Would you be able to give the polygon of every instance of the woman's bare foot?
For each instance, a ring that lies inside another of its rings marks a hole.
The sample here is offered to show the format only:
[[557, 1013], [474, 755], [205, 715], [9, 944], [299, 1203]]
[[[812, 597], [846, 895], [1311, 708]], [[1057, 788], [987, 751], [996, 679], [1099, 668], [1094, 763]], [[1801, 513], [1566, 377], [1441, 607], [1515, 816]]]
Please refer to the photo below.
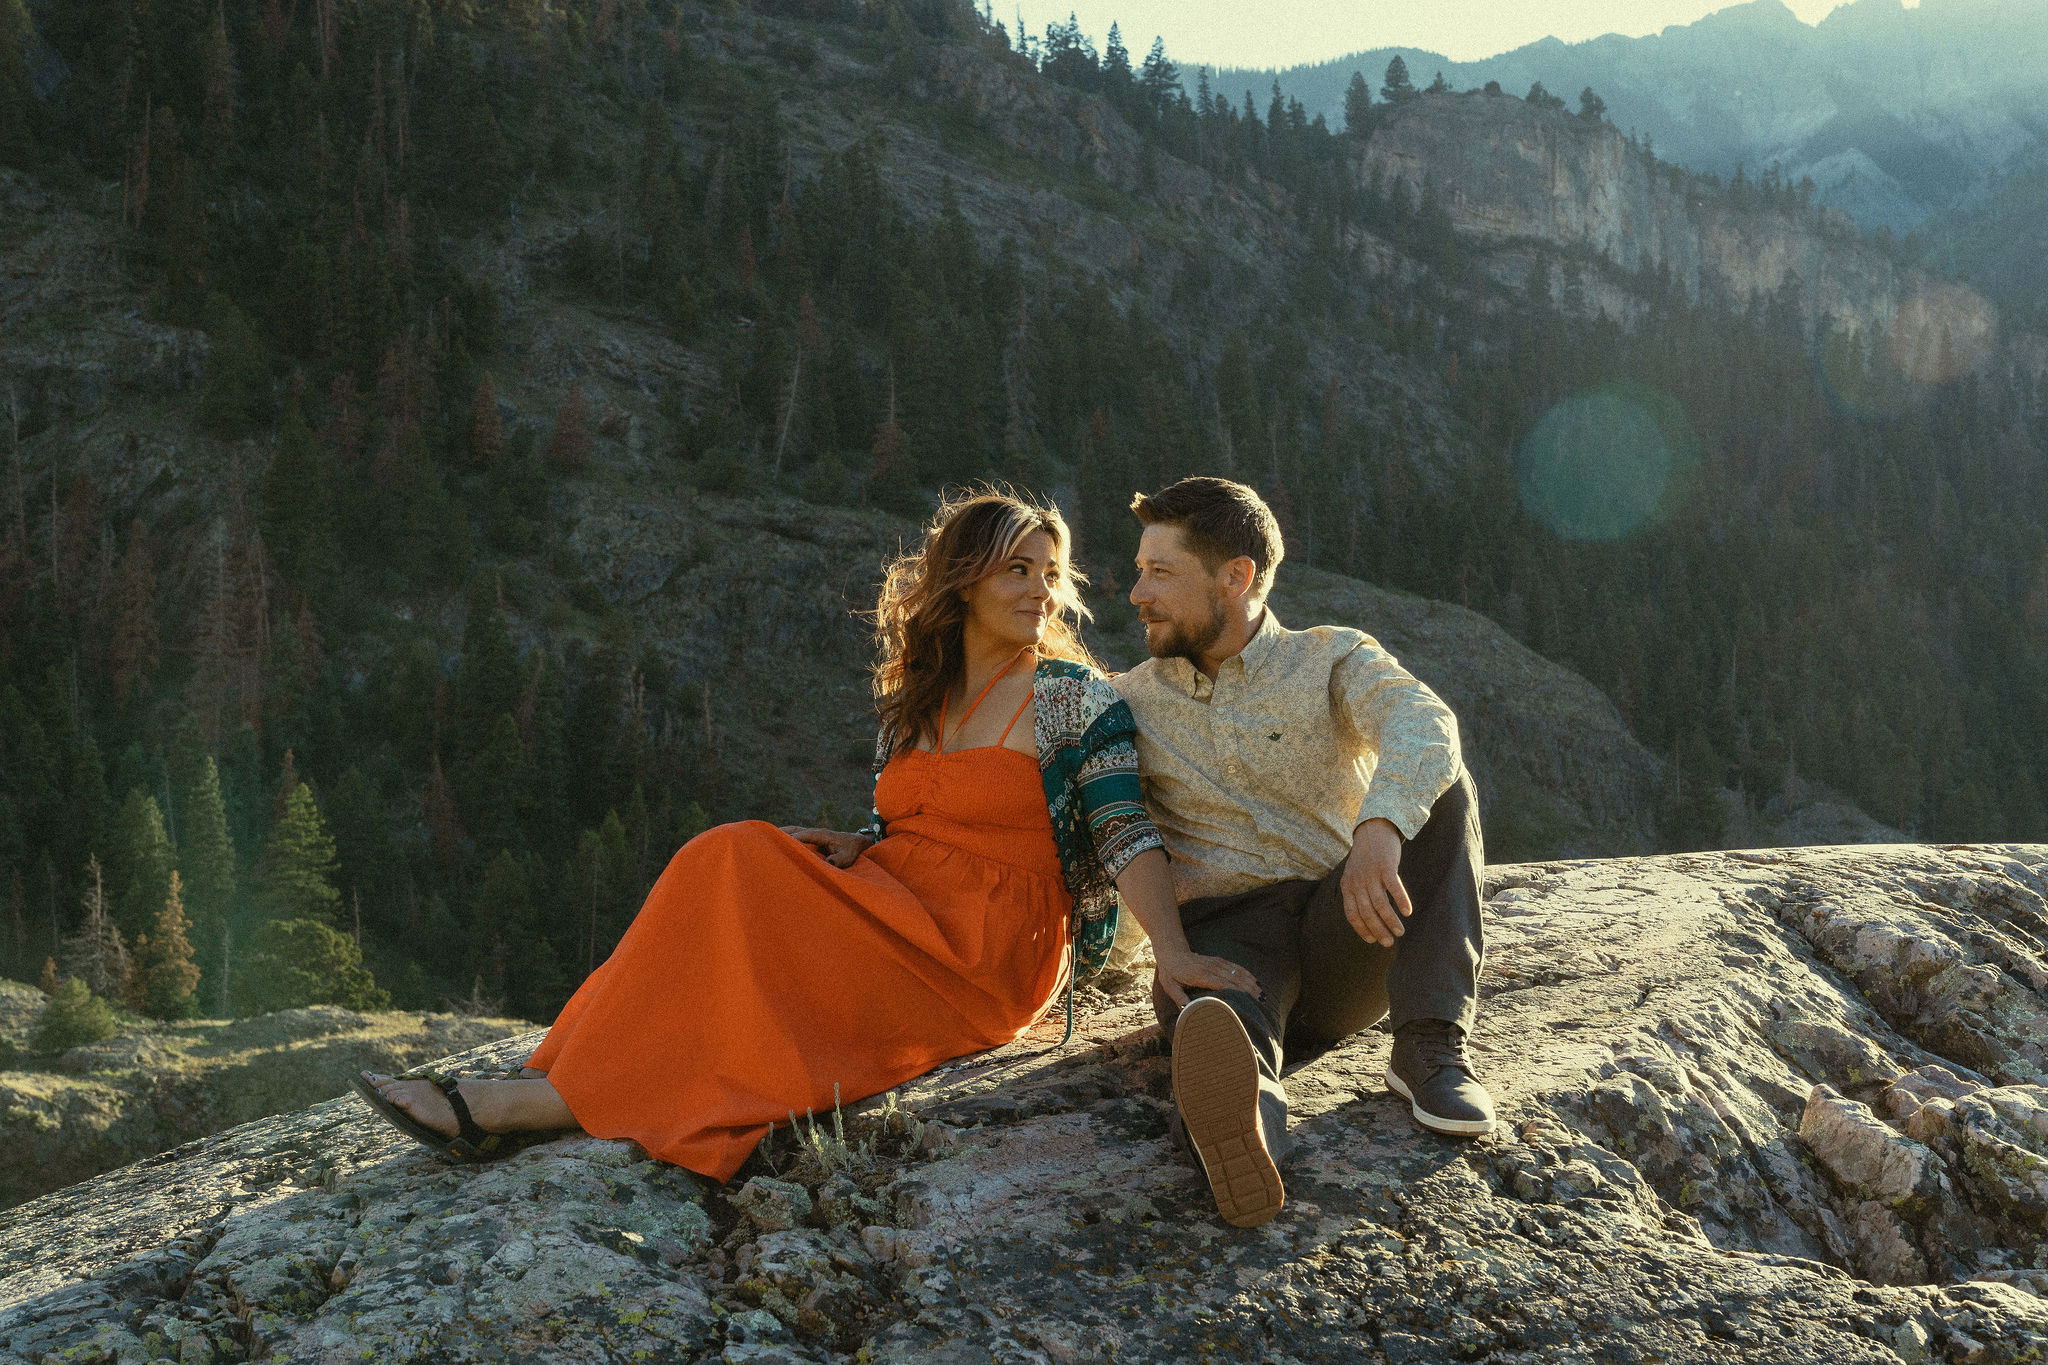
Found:
[[[555, 1088], [540, 1074], [533, 1078], [510, 1080], [461, 1080], [457, 1089], [478, 1126], [488, 1133], [573, 1128], [580, 1126]], [[425, 1126], [444, 1137], [456, 1137], [459, 1127], [452, 1106], [445, 1094], [429, 1079], [400, 1079], [367, 1070], [361, 1073], [384, 1097]]]

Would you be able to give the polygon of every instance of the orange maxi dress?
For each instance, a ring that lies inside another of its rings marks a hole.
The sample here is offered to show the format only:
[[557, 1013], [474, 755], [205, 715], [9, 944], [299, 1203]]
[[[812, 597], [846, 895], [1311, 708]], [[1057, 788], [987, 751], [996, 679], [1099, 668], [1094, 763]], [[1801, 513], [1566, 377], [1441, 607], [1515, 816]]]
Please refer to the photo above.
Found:
[[526, 1065], [545, 1072], [584, 1130], [596, 1136], [637, 1140], [651, 1155], [721, 1181], [731, 1178], [773, 1122], [832, 1106], [835, 1087], [846, 1102], [883, 1092], [952, 1058], [1012, 1041], [1040, 1017], [1064, 978], [1070, 907], [1037, 762], [1000, 744], [947, 752], [904, 750], [879, 775], [875, 800], [888, 834], [843, 871], [771, 824], [752, 820], [713, 828], [678, 850], [614, 952], [578, 989]]

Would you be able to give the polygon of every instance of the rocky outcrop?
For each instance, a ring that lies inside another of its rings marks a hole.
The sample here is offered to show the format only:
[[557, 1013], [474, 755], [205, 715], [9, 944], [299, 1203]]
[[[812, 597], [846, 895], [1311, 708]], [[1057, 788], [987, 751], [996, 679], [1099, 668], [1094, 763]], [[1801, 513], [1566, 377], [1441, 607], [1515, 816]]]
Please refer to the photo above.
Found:
[[12, 421], [17, 408], [25, 424], [90, 417], [118, 396], [147, 400], [197, 387], [209, 348], [203, 334], [144, 320], [119, 264], [115, 236], [105, 225], [67, 208], [57, 197], [10, 171], [0, 169], [0, 423]]
[[[1388, 1040], [1374, 1031], [1297, 1059], [1290, 1074], [1299, 1144], [1281, 1217], [1251, 1233], [1228, 1230], [1165, 1137], [1167, 1064], [1136, 977], [1091, 993], [1079, 1041], [1060, 1051], [1050, 1024], [1015, 1046], [962, 1060], [837, 1120], [779, 1135], [730, 1188], [708, 1189], [623, 1144], [578, 1137], [536, 1144], [491, 1167], [446, 1169], [346, 1098], [238, 1129], [0, 1215], [0, 1360], [767, 1360], [772, 1361], [1193, 1360], [2022, 1362], [2048, 1347], [2048, 1086], [2039, 1047], [2047, 1034], [2048, 846], [1739, 853], [1500, 867], [1489, 877], [1490, 949], [1476, 1056], [1502, 1104], [1494, 1137], [1464, 1144], [1424, 1135], [1380, 1086]], [[528, 1043], [517, 1039], [455, 1060], [477, 1071], [516, 1064]]]
[[[524, 1021], [447, 1014], [358, 1013], [333, 1006], [313, 1006], [236, 1021], [155, 1022], [52, 1058], [20, 1058], [0, 1078], [0, 1209], [237, 1124], [301, 1108], [342, 1090], [360, 1067], [397, 1070], [526, 1030]], [[32, 988], [0, 980], [0, 1039], [23, 1044], [44, 997]]]
[[1489, 244], [1533, 243], [1594, 254], [1627, 274], [1665, 272], [1690, 300], [1743, 310], [1789, 288], [1811, 326], [1825, 320], [1863, 330], [1888, 326], [1904, 299], [1930, 286], [1930, 280], [1859, 237], [1845, 218], [1734, 207], [1724, 198], [1677, 187], [1629, 145], [1615, 126], [1536, 107], [1511, 97], [1473, 94], [1422, 98], [1395, 108], [1354, 153], [1353, 166], [1360, 183], [1399, 188], [1414, 201], [1427, 189], [1460, 233]]

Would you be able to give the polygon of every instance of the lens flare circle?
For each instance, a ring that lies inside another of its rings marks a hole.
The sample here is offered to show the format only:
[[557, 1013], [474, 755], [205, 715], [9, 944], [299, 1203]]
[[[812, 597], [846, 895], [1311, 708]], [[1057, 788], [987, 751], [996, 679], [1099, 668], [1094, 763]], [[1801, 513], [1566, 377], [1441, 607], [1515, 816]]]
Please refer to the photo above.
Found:
[[1886, 419], [1901, 416], [1915, 399], [1916, 387], [1891, 361], [1888, 345], [1882, 337], [1870, 338], [1844, 326], [1830, 331], [1818, 341], [1816, 363], [1824, 394], [1837, 409], [1857, 417]]
[[1646, 385], [1628, 382], [1600, 386], [1557, 403], [1536, 422], [1516, 453], [1518, 489], [1525, 508], [1558, 535], [1571, 540], [1606, 541], [1622, 539], [1666, 518], [1681, 498], [1697, 462], [1696, 439], [1673, 397]]

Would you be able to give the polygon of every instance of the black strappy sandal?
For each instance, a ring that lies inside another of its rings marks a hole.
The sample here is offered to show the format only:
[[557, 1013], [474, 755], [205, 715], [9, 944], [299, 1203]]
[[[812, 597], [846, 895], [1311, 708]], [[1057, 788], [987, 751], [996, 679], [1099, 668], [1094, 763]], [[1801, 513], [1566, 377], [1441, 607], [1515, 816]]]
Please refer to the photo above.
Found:
[[513, 1146], [510, 1133], [487, 1133], [477, 1125], [465, 1100], [460, 1096], [456, 1077], [426, 1076], [449, 1100], [458, 1124], [458, 1135], [451, 1138], [434, 1131], [381, 1094], [366, 1078], [359, 1074], [352, 1079], [352, 1088], [379, 1114], [400, 1130], [434, 1151], [437, 1156], [454, 1163], [475, 1163], [491, 1160], [506, 1154]]

